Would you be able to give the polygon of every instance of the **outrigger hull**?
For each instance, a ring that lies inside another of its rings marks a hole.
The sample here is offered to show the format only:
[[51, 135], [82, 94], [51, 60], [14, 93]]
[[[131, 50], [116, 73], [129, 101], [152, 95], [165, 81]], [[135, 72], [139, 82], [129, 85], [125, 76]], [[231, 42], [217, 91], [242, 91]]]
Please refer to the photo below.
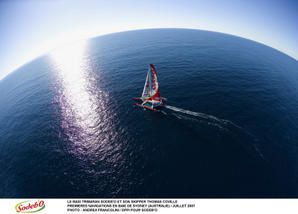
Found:
[[145, 103], [143, 101], [141, 98], [133, 98], [133, 100], [140, 102], [138, 103], [134, 103], [135, 106], [141, 107], [145, 109], [147, 109], [153, 111], [158, 111], [162, 109], [165, 105], [166, 98], [162, 98], [162, 102], [158, 103], [155, 102], [153, 105], [152, 102], [149, 101]]
[[134, 105], [139, 107], [143, 107], [142, 108], [150, 110], [155, 112], [159, 110], [158, 109], [147, 106], [141, 104], [135, 103]]

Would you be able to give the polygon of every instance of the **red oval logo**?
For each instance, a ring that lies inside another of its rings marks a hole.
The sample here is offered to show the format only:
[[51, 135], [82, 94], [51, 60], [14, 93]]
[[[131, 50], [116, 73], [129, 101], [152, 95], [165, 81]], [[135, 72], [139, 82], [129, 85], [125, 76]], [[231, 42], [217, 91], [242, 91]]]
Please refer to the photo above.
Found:
[[21, 213], [32, 213], [40, 211], [45, 208], [45, 202], [43, 200], [39, 200], [33, 201], [34, 200], [30, 200], [28, 201], [23, 201], [17, 204], [16, 204], [15, 208], [16, 212]]

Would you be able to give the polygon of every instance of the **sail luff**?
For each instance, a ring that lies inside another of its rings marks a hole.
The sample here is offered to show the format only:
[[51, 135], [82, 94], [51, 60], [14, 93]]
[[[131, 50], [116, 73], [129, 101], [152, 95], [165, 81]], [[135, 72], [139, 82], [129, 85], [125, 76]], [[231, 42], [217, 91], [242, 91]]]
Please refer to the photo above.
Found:
[[148, 68], [149, 80], [149, 97], [152, 96], [152, 73], [150, 67]]

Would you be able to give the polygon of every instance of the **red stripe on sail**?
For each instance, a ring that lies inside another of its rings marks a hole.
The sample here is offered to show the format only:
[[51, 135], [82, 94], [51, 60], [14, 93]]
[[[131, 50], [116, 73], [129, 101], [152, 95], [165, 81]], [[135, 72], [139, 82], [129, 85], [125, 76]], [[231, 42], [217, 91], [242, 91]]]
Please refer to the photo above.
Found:
[[147, 99], [150, 100], [161, 101], [161, 98], [159, 88], [157, 82], [157, 73], [154, 65], [152, 64], [150, 64], [150, 66], [152, 73], [152, 74], [153, 90], [156, 91], [154, 95]]

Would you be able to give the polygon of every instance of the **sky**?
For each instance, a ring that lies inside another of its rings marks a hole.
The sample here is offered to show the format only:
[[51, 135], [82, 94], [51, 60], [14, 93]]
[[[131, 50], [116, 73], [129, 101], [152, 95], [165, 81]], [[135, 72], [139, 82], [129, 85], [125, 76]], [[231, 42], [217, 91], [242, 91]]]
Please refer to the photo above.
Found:
[[220, 32], [234, 35], [250, 39], [265, 44], [281, 51], [298, 60], [298, 0], [0, 0], [0, 80], [20, 66], [49, 51], [67, 43], [110, 33], [129, 30], [155, 28], [190, 28]]

